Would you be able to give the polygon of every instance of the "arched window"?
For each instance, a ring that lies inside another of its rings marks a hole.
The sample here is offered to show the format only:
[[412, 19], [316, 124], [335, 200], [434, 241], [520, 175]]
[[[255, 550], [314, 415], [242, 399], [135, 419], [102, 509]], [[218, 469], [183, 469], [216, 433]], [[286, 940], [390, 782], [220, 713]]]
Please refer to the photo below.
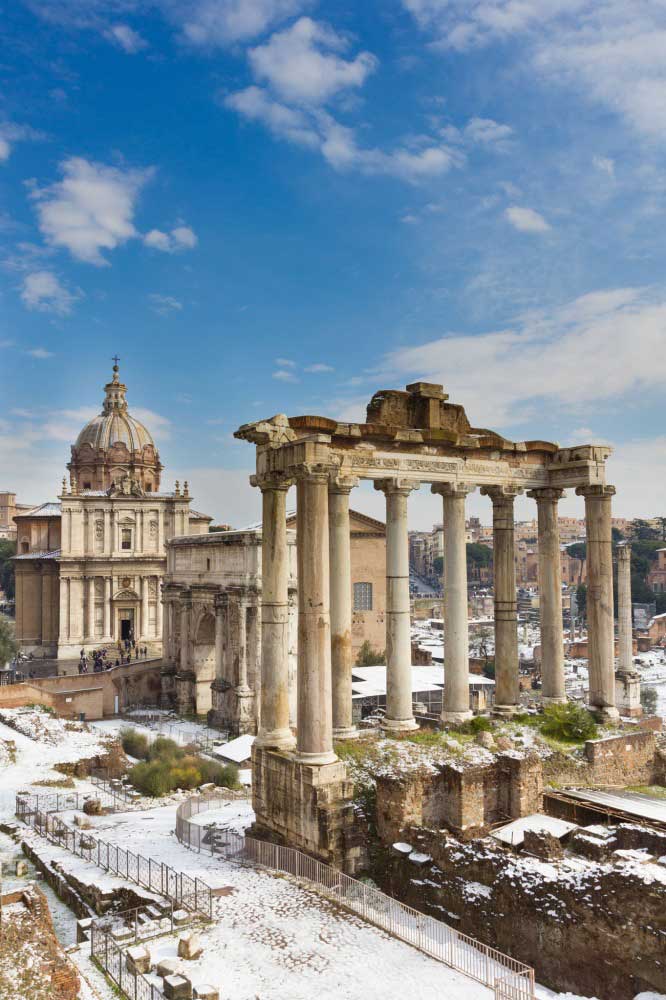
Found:
[[22, 540], [21, 543], [21, 551], [24, 555], [25, 554], [29, 552], [29, 542], [26, 540]]

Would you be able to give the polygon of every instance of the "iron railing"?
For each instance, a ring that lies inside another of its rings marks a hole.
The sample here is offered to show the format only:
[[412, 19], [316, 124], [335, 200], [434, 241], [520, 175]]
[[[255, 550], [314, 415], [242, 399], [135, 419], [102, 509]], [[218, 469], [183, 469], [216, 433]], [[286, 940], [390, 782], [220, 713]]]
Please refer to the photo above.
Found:
[[[64, 798], [59, 796], [35, 796], [18, 794], [16, 798], [16, 816], [34, 829], [40, 836], [80, 857], [162, 896], [186, 910], [208, 919], [212, 919], [213, 903], [212, 889], [202, 880], [177, 871], [160, 861], [121, 848], [96, 837], [88, 831], [69, 827], [57, 814], [56, 808], [46, 809], [41, 799]], [[78, 808], [71, 805], [61, 805], [60, 808]]]
[[[126, 949], [130, 946], [151, 938], [157, 933], [164, 933], [164, 928], [156, 928], [145, 908], [132, 910], [93, 920], [90, 931], [91, 957], [118, 988], [130, 1000], [165, 1000], [165, 995], [128, 961]], [[170, 928], [173, 930], [173, 914]]]
[[488, 946], [354, 878], [295, 849], [256, 839], [211, 825], [206, 827], [190, 821], [193, 815], [221, 807], [228, 800], [219, 796], [202, 797], [193, 795], [178, 807], [176, 817], [176, 837], [189, 848], [220, 855], [230, 861], [253, 863], [265, 868], [291, 875], [328, 898], [433, 958], [494, 990], [496, 1000], [534, 1000], [534, 972], [532, 968], [501, 952]]

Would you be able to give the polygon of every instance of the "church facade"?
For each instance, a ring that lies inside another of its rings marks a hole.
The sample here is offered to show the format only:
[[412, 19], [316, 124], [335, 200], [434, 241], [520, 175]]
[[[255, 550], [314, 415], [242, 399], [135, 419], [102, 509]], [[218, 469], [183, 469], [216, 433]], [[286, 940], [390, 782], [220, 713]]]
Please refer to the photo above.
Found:
[[64, 478], [59, 503], [47, 503], [14, 517], [17, 525], [16, 586], [16, 635], [22, 649], [40, 657], [76, 658], [82, 648], [109, 645], [128, 638], [149, 645], [154, 652], [162, 651], [162, 616], [161, 589], [166, 567], [166, 541], [174, 536], [207, 533], [211, 518], [192, 510], [187, 482], [181, 491], [178, 481], [173, 492], [161, 492], [162, 463], [150, 432], [129, 413], [126, 392], [115, 363], [112, 380], [106, 385], [102, 412], [85, 426], [71, 449], [68, 486]]

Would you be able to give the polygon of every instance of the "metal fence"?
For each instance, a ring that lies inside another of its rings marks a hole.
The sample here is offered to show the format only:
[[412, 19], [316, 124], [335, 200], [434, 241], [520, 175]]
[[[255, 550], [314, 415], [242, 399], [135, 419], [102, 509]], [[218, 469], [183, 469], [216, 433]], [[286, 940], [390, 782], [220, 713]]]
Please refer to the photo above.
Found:
[[126, 948], [154, 935], [150, 933], [150, 919], [140, 925], [140, 917], [145, 914], [145, 907], [96, 920], [91, 925], [91, 957], [121, 991], [131, 1000], [165, 1000], [165, 995], [128, 961]]
[[126, 805], [131, 804], [136, 801], [137, 795], [134, 790], [124, 785], [120, 779], [111, 778], [106, 770], [100, 769], [93, 769], [90, 775], [91, 783], [101, 791], [112, 798], [117, 805]]
[[[57, 808], [44, 808], [50, 804], [41, 800], [68, 798], [63, 796], [46, 796], [16, 795], [16, 816], [34, 829], [40, 836], [80, 857], [162, 896], [184, 909], [208, 919], [212, 919], [213, 901], [212, 889], [202, 880], [177, 871], [164, 863], [124, 849], [95, 837], [88, 831], [69, 827], [57, 814]], [[61, 809], [78, 808], [69, 804], [60, 806]]]
[[218, 854], [231, 861], [251, 862], [274, 871], [284, 872], [307, 884], [321, 894], [433, 958], [494, 990], [496, 1000], [534, 1000], [534, 973], [532, 968], [452, 928], [440, 921], [408, 906], [374, 888], [295, 849], [256, 839], [218, 828], [213, 824], [206, 826], [190, 822], [193, 815], [221, 807], [228, 800], [217, 796], [205, 797], [193, 796], [177, 808], [176, 833], [178, 839], [192, 849]]
[[228, 732], [166, 715], [158, 709], [149, 708], [145, 710], [137, 709], [123, 712], [122, 717], [128, 728], [135, 728], [146, 735], [151, 743], [159, 737], [164, 737], [172, 740], [182, 746], [195, 746], [200, 752], [210, 753], [219, 745], [227, 742], [229, 736]]

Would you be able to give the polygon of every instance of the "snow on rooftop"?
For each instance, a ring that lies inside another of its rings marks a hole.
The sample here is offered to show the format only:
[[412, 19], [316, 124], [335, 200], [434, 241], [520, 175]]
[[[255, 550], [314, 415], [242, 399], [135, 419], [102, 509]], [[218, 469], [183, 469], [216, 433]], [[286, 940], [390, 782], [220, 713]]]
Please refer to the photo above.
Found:
[[529, 816], [520, 818], [492, 832], [491, 836], [500, 842], [514, 846], [520, 846], [524, 840], [524, 835], [526, 831], [550, 833], [559, 839], [575, 829], [577, 825], [573, 823], [542, 814], [534, 814]]
[[255, 736], [249, 734], [245, 734], [217, 748], [213, 751], [215, 755], [234, 762], [239, 763], [246, 761], [250, 758], [253, 744], [255, 740]]

